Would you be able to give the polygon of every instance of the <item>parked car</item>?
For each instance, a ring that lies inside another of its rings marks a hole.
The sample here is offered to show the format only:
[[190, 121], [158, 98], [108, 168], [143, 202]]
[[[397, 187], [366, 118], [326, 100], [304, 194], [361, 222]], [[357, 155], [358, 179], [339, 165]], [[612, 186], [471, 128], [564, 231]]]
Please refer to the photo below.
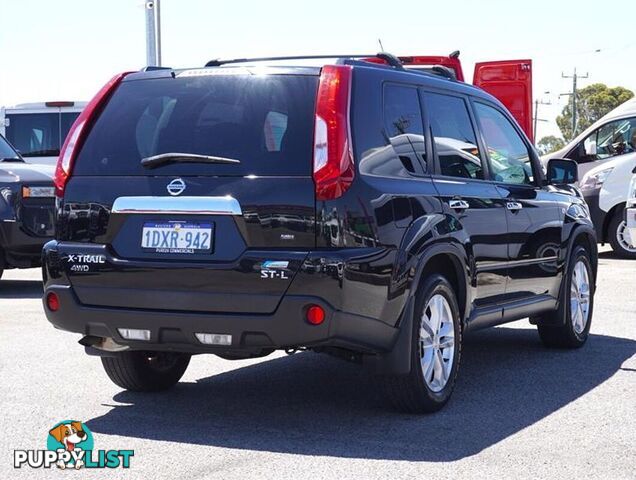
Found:
[[611, 160], [631, 153], [636, 152], [636, 98], [622, 104], [597, 121], [561, 149], [543, 157], [542, 161], [546, 166], [548, 160], [554, 158], [567, 158], [575, 161], [579, 166], [579, 179], [583, 177], [588, 171]]
[[[463, 337], [473, 331], [530, 316], [547, 347], [580, 348], [587, 340], [592, 316], [597, 264], [596, 238], [586, 205], [571, 182], [576, 181], [576, 163], [564, 159], [551, 162], [545, 179], [535, 149], [505, 107], [492, 95], [447, 76], [407, 70], [396, 57], [378, 53], [381, 64], [344, 56], [322, 66], [253, 66], [245, 61], [212, 61], [204, 68], [177, 70], [169, 68], [117, 75], [99, 92], [82, 113], [63, 148], [54, 181], [59, 199], [56, 240], [44, 246], [44, 306], [47, 318], [57, 328], [82, 334], [87, 353], [100, 355], [109, 379], [123, 388], [138, 391], [166, 390], [180, 380], [193, 353], [211, 353], [227, 359], [260, 358], [276, 350], [325, 352], [365, 364], [380, 376], [388, 396], [399, 409], [415, 413], [439, 410], [451, 396], [460, 363]], [[298, 228], [298, 218], [311, 219], [305, 231]], [[90, 205], [89, 220], [76, 216]]]
[[5, 136], [29, 163], [56, 165], [60, 149], [70, 128], [86, 104], [85, 102], [65, 101], [52, 101], [48, 102], [21, 104], [14, 107], [0, 108], [0, 134]]
[[41, 266], [41, 253], [44, 243], [52, 239], [54, 230], [54, 206], [53, 167], [49, 166], [27, 164], [15, 149], [0, 134], [0, 278], [4, 270], [14, 268], [28, 268]]
[[614, 252], [618, 255], [625, 258], [636, 259], [636, 239], [630, 233], [626, 220], [626, 205], [629, 200], [626, 196], [636, 165], [636, 152], [618, 156], [595, 167], [587, 172], [581, 180], [580, 187], [591, 213], [591, 217], [596, 230], [598, 241], [602, 243], [609, 242]]

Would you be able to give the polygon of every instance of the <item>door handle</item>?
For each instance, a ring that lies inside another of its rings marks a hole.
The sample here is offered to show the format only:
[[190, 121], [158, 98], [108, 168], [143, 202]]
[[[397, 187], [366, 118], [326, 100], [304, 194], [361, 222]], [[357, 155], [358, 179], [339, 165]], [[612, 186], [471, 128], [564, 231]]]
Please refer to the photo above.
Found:
[[507, 209], [511, 211], [517, 211], [523, 208], [522, 204], [520, 202], [516, 202], [512, 201], [511, 202], [507, 202], [506, 205]]
[[469, 204], [467, 201], [454, 199], [449, 201], [449, 205], [451, 209], [456, 210], [464, 210], [469, 208]]

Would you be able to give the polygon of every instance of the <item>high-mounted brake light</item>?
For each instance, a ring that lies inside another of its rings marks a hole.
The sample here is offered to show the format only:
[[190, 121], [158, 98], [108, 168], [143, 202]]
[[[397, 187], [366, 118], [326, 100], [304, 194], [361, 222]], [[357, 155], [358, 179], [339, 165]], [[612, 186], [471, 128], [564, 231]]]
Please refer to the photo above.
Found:
[[313, 177], [315, 184], [315, 191], [317, 200], [328, 200], [337, 198], [344, 194], [351, 184], [354, 177], [354, 169], [349, 128], [349, 112], [352, 77], [352, 67], [344, 65], [327, 65], [322, 68], [317, 97], [315, 120]]
[[72, 107], [75, 105], [75, 101], [48, 101], [50, 102], [45, 102], [45, 106], [48, 107]]
[[86, 106], [73, 124], [66, 138], [59, 155], [56, 168], [54, 179], [55, 192], [58, 197], [63, 197], [65, 186], [72, 173], [73, 165], [78, 152], [92, 124], [105, 104], [124, 77], [131, 72], [125, 72], [117, 75], [107, 82]]

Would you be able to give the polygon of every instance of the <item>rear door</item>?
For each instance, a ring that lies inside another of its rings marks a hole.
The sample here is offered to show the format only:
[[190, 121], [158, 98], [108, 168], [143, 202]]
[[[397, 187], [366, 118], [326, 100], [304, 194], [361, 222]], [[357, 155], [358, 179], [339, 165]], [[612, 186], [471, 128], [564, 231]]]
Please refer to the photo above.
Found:
[[436, 171], [433, 180], [453, 229], [469, 254], [473, 285], [475, 289], [474, 304], [486, 320], [497, 322], [501, 317], [501, 309], [496, 306], [505, 291], [508, 258], [506, 242], [506, 214], [501, 197], [495, 185], [488, 178], [485, 155], [477, 138], [475, 126], [466, 97], [426, 91], [424, 95], [434, 146], [436, 161]]
[[515, 118], [530, 140], [534, 142], [534, 134], [532, 124], [532, 60], [509, 60], [482, 62], [475, 64], [473, 84], [483, 89], [501, 101]]
[[[60, 248], [70, 259], [70, 280], [79, 299], [84, 304], [162, 310], [257, 313], [273, 312], [307, 253], [315, 245], [314, 190], [312, 175], [313, 120], [318, 77], [313, 75], [263, 75], [237, 74], [235, 69], [158, 74], [153, 78], [131, 75], [118, 88], [95, 123], [80, 152], [65, 191]], [[143, 167], [141, 159], [169, 154], [175, 160]], [[213, 162], [188, 162], [188, 155], [214, 156]]]

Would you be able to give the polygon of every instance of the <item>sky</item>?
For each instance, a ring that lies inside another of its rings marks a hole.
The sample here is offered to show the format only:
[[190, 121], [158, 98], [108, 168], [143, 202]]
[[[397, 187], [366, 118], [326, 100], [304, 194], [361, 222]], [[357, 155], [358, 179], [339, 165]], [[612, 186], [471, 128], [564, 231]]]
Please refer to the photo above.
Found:
[[[567, 101], [567, 97], [558, 95], [572, 90], [571, 80], [561, 78], [562, 73], [571, 75], [575, 67], [590, 78], [579, 80], [579, 88], [598, 82], [613, 86], [621, 85], [636, 92], [636, 40], [633, 35], [636, 7], [635, 0], [614, 0], [610, 3], [566, 0], [503, 1], [499, 0], [396, 1], [296, 0], [243, 1], [195, 0], [161, 0], [162, 51], [163, 65], [174, 67], [198, 67], [213, 58], [308, 54], [369, 53], [379, 51], [378, 37], [387, 51], [399, 55], [439, 55], [460, 49], [465, 74], [470, 82], [475, 61], [528, 58], [533, 60], [534, 98], [552, 104], [539, 106], [539, 118], [549, 120], [538, 124], [538, 137], [560, 133], [554, 121]], [[0, 0], [0, 106], [48, 100], [88, 100], [115, 73], [142, 68], [145, 63], [145, 19], [144, 2], [140, 0]]]

